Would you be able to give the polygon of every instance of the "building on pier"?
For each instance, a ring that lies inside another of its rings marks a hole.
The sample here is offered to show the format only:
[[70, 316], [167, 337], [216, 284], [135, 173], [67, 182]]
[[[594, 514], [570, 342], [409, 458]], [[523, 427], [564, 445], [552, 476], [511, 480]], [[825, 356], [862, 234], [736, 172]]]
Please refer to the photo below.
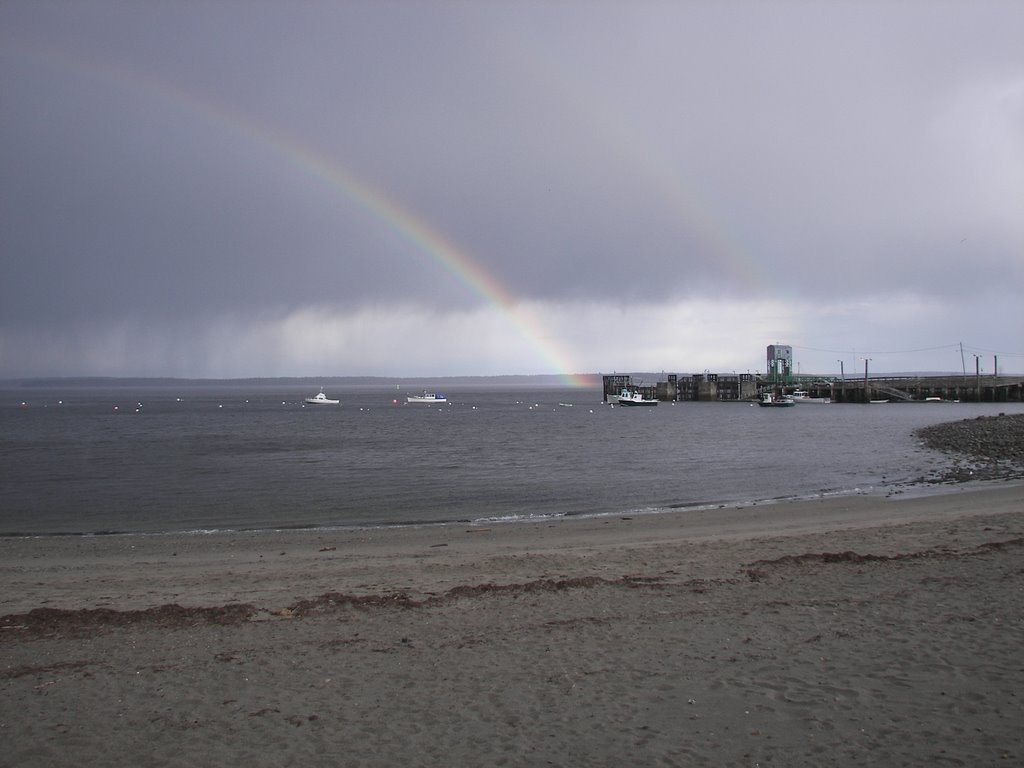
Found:
[[780, 383], [792, 381], [793, 373], [793, 354], [792, 347], [787, 345], [773, 344], [767, 346], [767, 376], [770, 381]]

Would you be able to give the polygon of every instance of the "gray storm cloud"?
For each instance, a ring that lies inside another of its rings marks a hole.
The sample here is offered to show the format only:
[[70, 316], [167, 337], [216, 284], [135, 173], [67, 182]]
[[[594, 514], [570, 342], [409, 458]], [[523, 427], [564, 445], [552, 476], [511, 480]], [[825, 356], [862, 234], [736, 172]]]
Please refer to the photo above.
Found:
[[[1015, 3], [605, 3], [178, 4], [85, 2], [62, 6], [13, 1], [0, 7], [0, 242], [5, 272], [0, 288], [0, 352], [5, 372], [209, 373], [235, 370], [301, 373], [318, 363], [361, 373], [425, 365], [402, 340], [408, 318], [443, 320], [456, 343], [434, 357], [464, 373], [486, 356], [488, 372], [502, 372], [502, 346], [509, 372], [548, 370], [553, 363], [508, 312], [513, 301], [558, 325], [546, 330], [587, 369], [649, 363], [667, 352], [719, 360], [722, 343], [734, 349], [721, 364], [759, 360], [760, 335], [817, 349], [908, 350], [945, 346], [963, 339], [1013, 358], [1024, 351], [1018, 287], [1024, 282], [1024, 10]], [[625, 321], [687, 315], [710, 300], [743, 316], [748, 329], [727, 340], [667, 330], [622, 347], [573, 325], [623, 311]], [[246, 323], [278, 338], [303, 319], [326, 311], [347, 343], [318, 350], [292, 340], [226, 356], [220, 329]], [[354, 336], [369, 314], [393, 328], [389, 360]], [[449, 325], [486, 309], [495, 324], [483, 345]], [[145, 328], [147, 356], [132, 355], [122, 328]], [[886, 323], [898, 305], [921, 314]], [[870, 307], [851, 333], [850, 307]], [[180, 339], [191, 338], [203, 349], [182, 352]], [[907, 368], [944, 364], [910, 357]]]

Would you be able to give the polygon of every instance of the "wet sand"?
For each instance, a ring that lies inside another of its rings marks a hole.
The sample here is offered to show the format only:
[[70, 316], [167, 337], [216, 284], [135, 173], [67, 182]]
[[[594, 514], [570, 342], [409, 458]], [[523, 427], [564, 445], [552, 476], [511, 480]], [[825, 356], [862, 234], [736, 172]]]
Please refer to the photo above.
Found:
[[916, 498], [863, 496], [667, 514], [483, 526], [454, 525], [390, 530], [0, 540], [0, 765], [446, 765], [1013, 765], [1024, 761], [1024, 484], [1011, 483]]

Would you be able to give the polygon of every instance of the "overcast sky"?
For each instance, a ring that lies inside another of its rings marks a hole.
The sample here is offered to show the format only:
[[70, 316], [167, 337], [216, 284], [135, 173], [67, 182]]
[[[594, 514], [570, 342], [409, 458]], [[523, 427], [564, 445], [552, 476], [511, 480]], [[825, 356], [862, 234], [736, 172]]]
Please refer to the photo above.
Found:
[[216, 377], [348, 375], [410, 376], [631, 371], [760, 371], [768, 343], [792, 344], [800, 372], [877, 371], [974, 371], [977, 354], [983, 371], [1024, 372], [1024, 2], [1006, 2], [607, 2], [195, 1], [50, 2], [3, 0], [0, 14], [0, 376], [81, 375]]

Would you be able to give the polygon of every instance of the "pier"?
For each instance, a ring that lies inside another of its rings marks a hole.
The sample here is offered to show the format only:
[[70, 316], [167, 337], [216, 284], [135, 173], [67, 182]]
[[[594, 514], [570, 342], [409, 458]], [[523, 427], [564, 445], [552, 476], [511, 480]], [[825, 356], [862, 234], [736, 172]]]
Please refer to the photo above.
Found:
[[940, 400], [945, 401], [976, 402], [1021, 402], [1024, 377], [1000, 375], [946, 375], [942, 376], [905, 376], [891, 377], [881, 376], [831, 381], [828, 388], [833, 402], [847, 403], [854, 402], [860, 403], [887, 400], [895, 402]]
[[791, 375], [723, 374], [706, 372], [698, 374], [668, 374], [666, 380], [653, 383], [633, 382], [631, 375], [603, 375], [603, 395], [605, 400], [614, 399], [622, 389], [640, 392], [643, 396], [665, 402], [724, 402], [755, 401], [761, 391], [770, 390], [788, 394], [796, 390], [804, 390], [813, 398], [828, 398], [834, 403], [911, 402], [958, 401], [963, 402], [1021, 402], [1024, 397], [1024, 375], [1004, 375], [877, 376], [854, 378]]

